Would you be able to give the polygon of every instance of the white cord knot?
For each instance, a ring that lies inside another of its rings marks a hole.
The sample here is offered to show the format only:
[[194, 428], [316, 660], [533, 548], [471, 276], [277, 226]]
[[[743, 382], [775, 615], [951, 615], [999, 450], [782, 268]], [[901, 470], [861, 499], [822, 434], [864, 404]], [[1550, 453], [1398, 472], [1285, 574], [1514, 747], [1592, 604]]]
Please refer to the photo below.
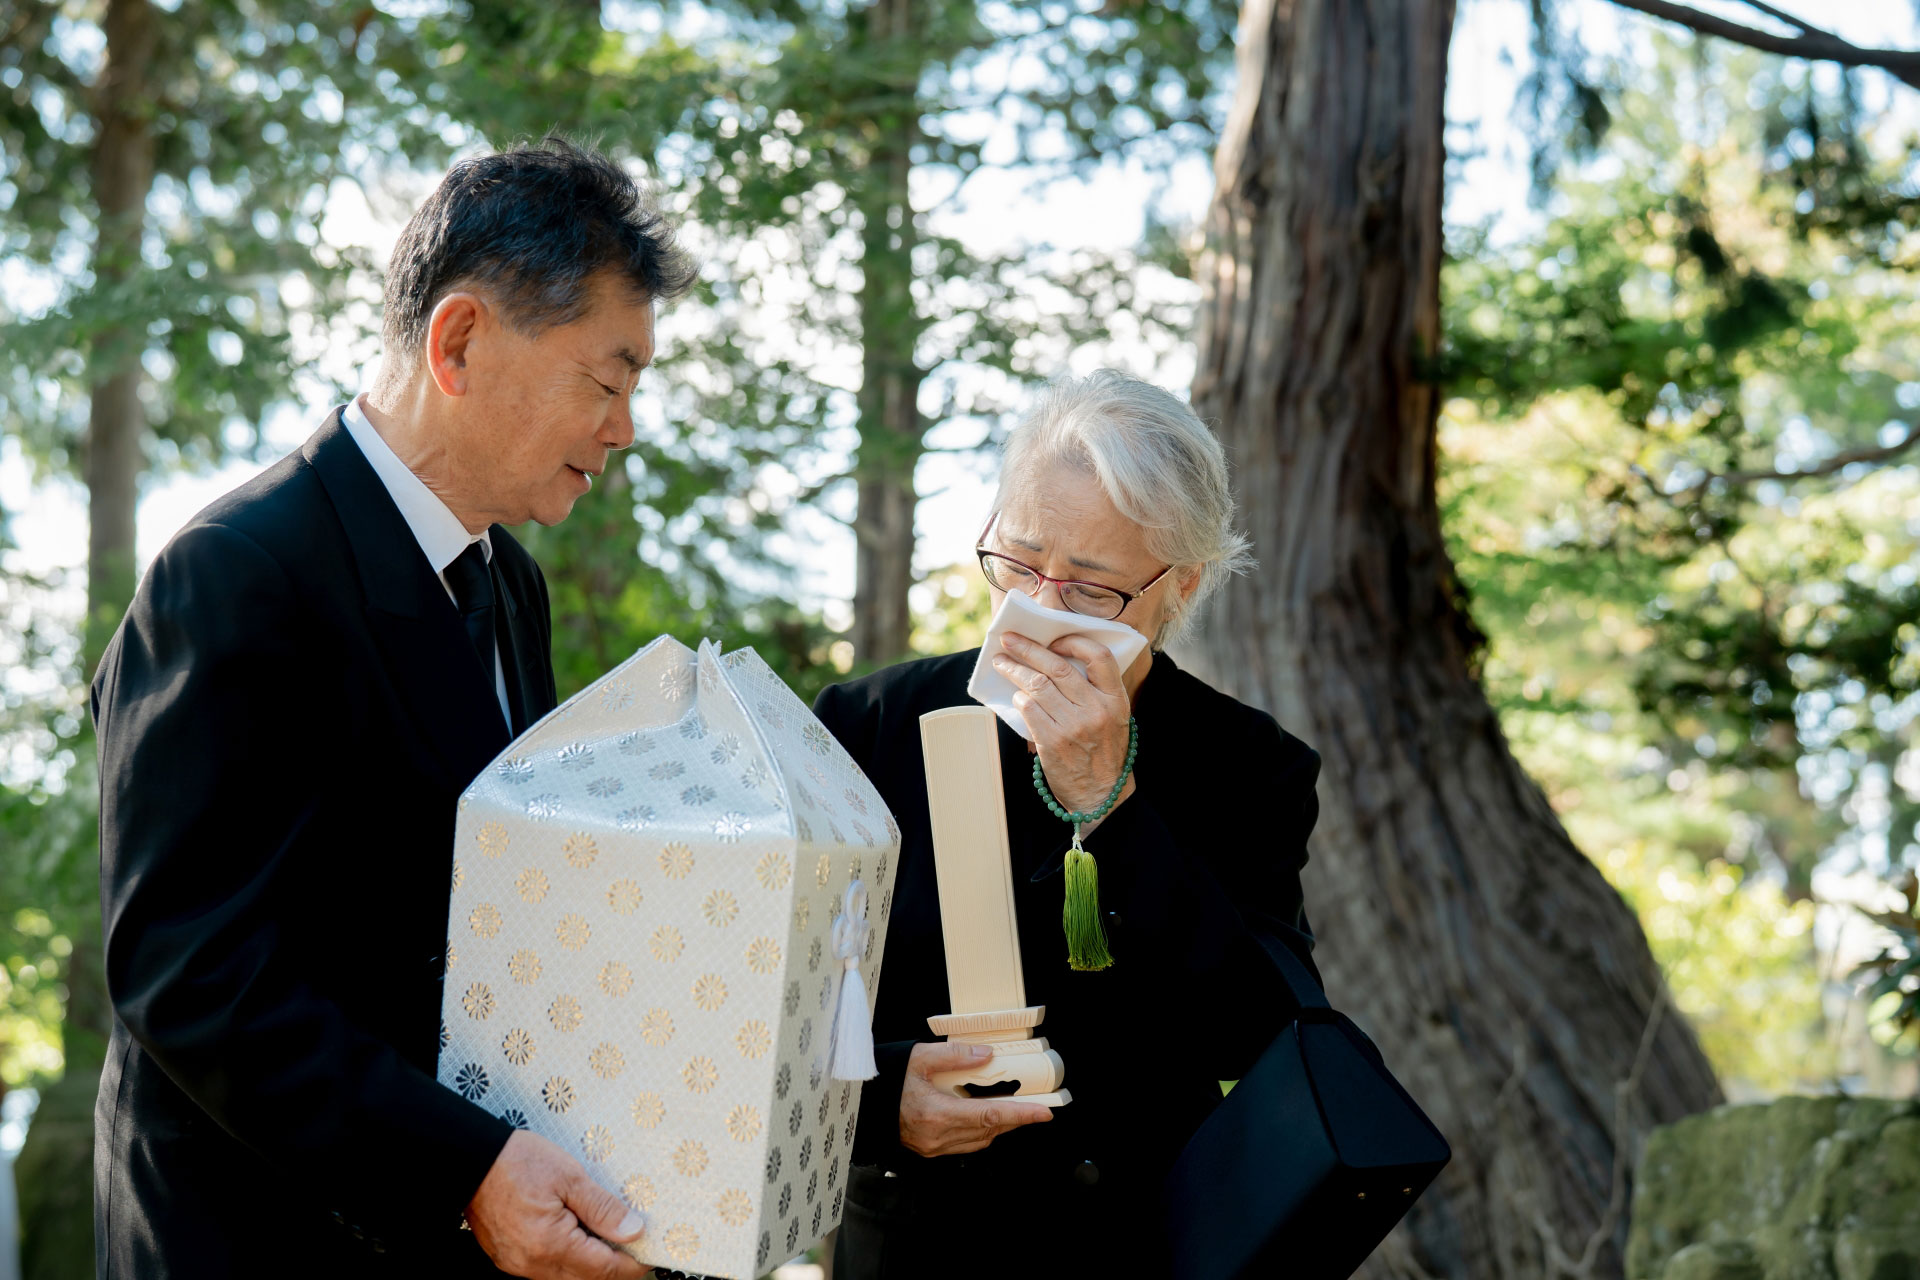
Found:
[[844, 970], [830, 1034], [829, 1061], [832, 1078], [857, 1082], [872, 1078], [877, 1074], [866, 990], [858, 968], [872, 927], [866, 918], [867, 893], [864, 884], [856, 878], [848, 885], [831, 929], [832, 954], [841, 961]]

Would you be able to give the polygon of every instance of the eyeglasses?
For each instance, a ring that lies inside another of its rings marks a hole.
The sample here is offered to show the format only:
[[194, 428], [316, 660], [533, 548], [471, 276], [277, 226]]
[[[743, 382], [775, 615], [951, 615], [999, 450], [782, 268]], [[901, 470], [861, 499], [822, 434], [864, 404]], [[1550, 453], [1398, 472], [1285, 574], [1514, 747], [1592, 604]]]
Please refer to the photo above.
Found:
[[995, 588], [1004, 591], [1020, 591], [1036, 598], [1048, 582], [1058, 587], [1062, 606], [1070, 611], [1087, 616], [1108, 619], [1116, 618], [1134, 600], [1142, 596], [1171, 571], [1170, 564], [1137, 591], [1130, 592], [1102, 584], [1053, 578], [1024, 563], [985, 546], [987, 535], [997, 518], [997, 512], [990, 517], [977, 542], [976, 553], [987, 581]]

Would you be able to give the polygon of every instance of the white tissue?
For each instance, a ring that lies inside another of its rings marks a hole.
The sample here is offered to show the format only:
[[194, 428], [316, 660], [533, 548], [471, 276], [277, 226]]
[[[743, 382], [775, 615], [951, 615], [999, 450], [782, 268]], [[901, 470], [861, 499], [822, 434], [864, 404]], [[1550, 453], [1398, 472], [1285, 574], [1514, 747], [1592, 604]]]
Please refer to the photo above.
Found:
[[[1123, 673], [1138, 657], [1147, 644], [1145, 636], [1123, 623], [1044, 607], [1022, 591], [1008, 591], [990, 623], [978, 660], [967, 687], [969, 695], [992, 710], [1024, 739], [1033, 740], [1021, 712], [1011, 702], [1016, 687], [990, 664], [993, 655], [1005, 652], [999, 638], [1009, 630], [1045, 646], [1066, 635], [1079, 634], [1109, 648]], [[1069, 659], [1084, 676], [1085, 664]]]

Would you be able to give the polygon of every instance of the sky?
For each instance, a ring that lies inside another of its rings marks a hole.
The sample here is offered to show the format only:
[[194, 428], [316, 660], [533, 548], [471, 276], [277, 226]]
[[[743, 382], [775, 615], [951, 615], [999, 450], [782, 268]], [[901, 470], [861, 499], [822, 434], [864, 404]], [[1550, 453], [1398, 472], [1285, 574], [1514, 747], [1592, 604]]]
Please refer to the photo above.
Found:
[[[1458, 157], [1446, 197], [1449, 222], [1488, 222], [1496, 239], [1519, 239], [1542, 219], [1528, 203], [1527, 144], [1512, 122], [1517, 88], [1529, 62], [1526, 0], [1462, 0], [1451, 50], [1447, 109], [1450, 146]], [[1142, 170], [1108, 163], [1086, 178], [1059, 181], [1036, 196], [1018, 173], [984, 168], [953, 196], [930, 187], [915, 193], [928, 204], [932, 230], [956, 236], [981, 253], [1023, 241], [1119, 250], [1137, 243], [1157, 185]], [[10, 566], [35, 572], [84, 566], [86, 542], [84, 492], [72, 481], [32, 477], [13, 440], [0, 438], [0, 509], [8, 512], [17, 549], [7, 553]], [[916, 563], [924, 570], [966, 561], [991, 498], [992, 460], [935, 455], [922, 462]], [[139, 508], [138, 555], [143, 566], [194, 513], [299, 443], [330, 405], [288, 406], [267, 424], [268, 458], [228, 465], [206, 474], [171, 475], [146, 489]], [[801, 513], [786, 544], [801, 570], [796, 596], [844, 626], [853, 585], [853, 541], [846, 528], [818, 513]], [[342, 180], [333, 192], [322, 234], [335, 243], [360, 247], [385, 262], [414, 192], [381, 192], [370, 202], [357, 186]], [[1913, 8], [1896, 0], [1824, 0], [1818, 19], [1857, 43], [1920, 47]], [[1652, 23], [1600, 0], [1561, 0], [1561, 22], [1586, 48], [1598, 52], [1632, 49]], [[1181, 165], [1161, 207], [1197, 222], [1203, 217], [1212, 192], [1211, 157], [1195, 154]], [[1183, 392], [1193, 367], [1190, 349], [1155, 364], [1147, 351], [1108, 353]], [[0, 262], [0, 283], [14, 303], [27, 305], [32, 283]], [[1708, 0], [1704, 6], [1759, 26], [1767, 21], [1732, 0]], [[376, 367], [347, 362], [334, 370], [365, 385]], [[663, 344], [672, 343], [672, 313], [661, 322]], [[1075, 358], [1066, 372], [1086, 373], [1088, 360]], [[621, 4], [608, 11], [618, 23]]]

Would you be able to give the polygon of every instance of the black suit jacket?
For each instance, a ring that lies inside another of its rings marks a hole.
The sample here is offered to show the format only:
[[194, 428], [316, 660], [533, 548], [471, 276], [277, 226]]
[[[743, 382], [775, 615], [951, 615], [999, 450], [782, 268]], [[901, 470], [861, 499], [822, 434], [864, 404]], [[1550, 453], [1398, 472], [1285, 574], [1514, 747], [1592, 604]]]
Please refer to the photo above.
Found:
[[[457, 795], [510, 738], [493, 688], [440, 581], [336, 410], [302, 448], [197, 515], [154, 560], [102, 662], [92, 691], [99, 749], [105, 970], [116, 1017], [96, 1108], [95, 1189], [97, 1272], [103, 1278], [495, 1273], [457, 1218], [507, 1138], [509, 1126], [436, 1083], [434, 1075]], [[502, 663], [517, 706], [533, 719], [555, 706], [547, 591], [534, 561], [498, 525], [492, 529]]]
[[1063, 863], [1072, 829], [1048, 813], [1033, 786], [1027, 743], [1001, 723], [999, 741], [1027, 1002], [1047, 1007], [1040, 1033], [1063, 1057], [1071, 1100], [1050, 1122], [1011, 1131], [979, 1154], [921, 1158], [898, 1142], [898, 1105], [907, 1057], [916, 1042], [934, 1039], [925, 1019], [950, 1010], [918, 720], [925, 711], [971, 703], [964, 688], [979, 654], [974, 651], [902, 664], [822, 692], [814, 709], [874, 782], [902, 828], [902, 851], [874, 1020], [880, 1077], [866, 1085], [835, 1275], [932, 1276], [978, 1264], [978, 1255], [953, 1244], [975, 1238], [989, 1218], [1012, 1274], [1157, 1274], [1154, 1208], [1161, 1183], [1185, 1142], [1220, 1099], [1220, 1081], [1237, 1079], [1292, 1016], [1294, 1005], [1258, 935], [1277, 937], [1314, 968], [1300, 878], [1317, 813], [1318, 754], [1265, 714], [1218, 692], [1158, 654], [1134, 702], [1139, 734], [1135, 793], [1084, 840], [1097, 860], [1101, 902], [1115, 965], [1101, 973], [1069, 970], [1062, 927]]

